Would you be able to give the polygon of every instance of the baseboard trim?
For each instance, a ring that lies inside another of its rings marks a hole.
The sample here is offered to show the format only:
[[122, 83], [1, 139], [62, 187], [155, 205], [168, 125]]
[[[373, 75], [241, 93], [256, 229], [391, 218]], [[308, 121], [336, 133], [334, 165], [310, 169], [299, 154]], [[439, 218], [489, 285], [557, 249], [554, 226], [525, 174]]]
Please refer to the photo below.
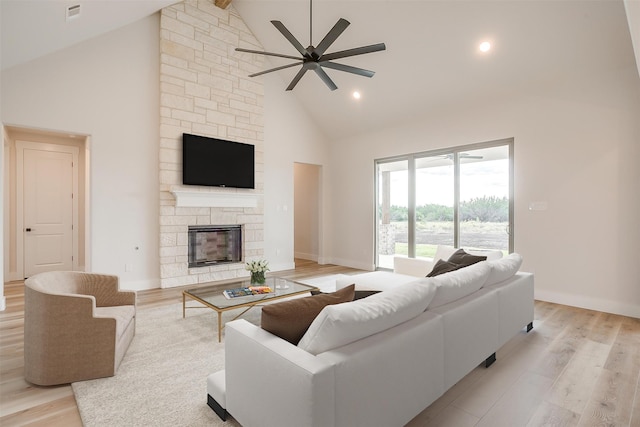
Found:
[[592, 310], [626, 316], [640, 318], [640, 307], [635, 304], [629, 304], [617, 301], [606, 300], [577, 295], [536, 289], [533, 296], [537, 300], [565, 305]]
[[156, 289], [161, 287], [159, 279], [153, 279], [134, 281], [130, 281], [124, 280], [121, 276], [119, 283], [121, 289], [126, 290], [130, 290], [139, 291], [143, 290]]

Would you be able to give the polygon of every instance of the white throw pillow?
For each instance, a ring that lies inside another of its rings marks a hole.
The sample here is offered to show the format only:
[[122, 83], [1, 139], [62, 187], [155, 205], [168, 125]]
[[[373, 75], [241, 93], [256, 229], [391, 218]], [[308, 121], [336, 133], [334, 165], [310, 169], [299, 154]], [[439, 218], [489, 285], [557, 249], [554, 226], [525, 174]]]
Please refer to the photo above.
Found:
[[492, 285], [508, 279], [514, 275], [519, 269], [523, 261], [522, 256], [517, 253], [513, 253], [501, 259], [487, 262], [491, 269], [490, 273], [487, 280], [486, 286]]
[[434, 258], [434, 266], [438, 259], [440, 259], [446, 261], [450, 258], [457, 249], [452, 246], [442, 245], [438, 245], [433, 260]]
[[467, 296], [483, 287], [491, 271], [491, 267], [489, 266], [487, 261], [481, 261], [470, 266], [429, 278], [431, 282], [436, 286], [436, 293], [428, 308], [431, 309], [448, 303]]
[[414, 282], [397, 286], [394, 290], [384, 291], [356, 301], [340, 304], [325, 307], [315, 319], [298, 344], [300, 348], [315, 355], [350, 343], [390, 328], [407, 321], [424, 312], [435, 294], [435, 286], [430, 283], [430, 279], [422, 279]]

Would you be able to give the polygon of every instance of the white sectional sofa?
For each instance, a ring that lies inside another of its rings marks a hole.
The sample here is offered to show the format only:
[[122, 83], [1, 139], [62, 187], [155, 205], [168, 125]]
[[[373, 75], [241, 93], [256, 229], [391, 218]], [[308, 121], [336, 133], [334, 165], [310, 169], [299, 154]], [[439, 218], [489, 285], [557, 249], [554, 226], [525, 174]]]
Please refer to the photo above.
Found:
[[[355, 283], [357, 289], [370, 289], [383, 291], [360, 300], [325, 307], [315, 319], [297, 346], [290, 343], [244, 320], [230, 322], [226, 324], [225, 370], [214, 373], [208, 377], [208, 403], [223, 419], [230, 413], [242, 426], [346, 426], [387, 427], [405, 425], [483, 361], [487, 367], [495, 360], [495, 352], [516, 334], [532, 329], [534, 277], [531, 273], [518, 272], [522, 259], [517, 253], [498, 259], [494, 253], [485, 261], [434, 277], [424, 278], [434, 265], [433, 260], [396, 259], [394, 272], [372, 272], [347, 277], [337, 283], [337, 287]], [[441, 256], [452, 248], [443, 248], [435, 257]]]

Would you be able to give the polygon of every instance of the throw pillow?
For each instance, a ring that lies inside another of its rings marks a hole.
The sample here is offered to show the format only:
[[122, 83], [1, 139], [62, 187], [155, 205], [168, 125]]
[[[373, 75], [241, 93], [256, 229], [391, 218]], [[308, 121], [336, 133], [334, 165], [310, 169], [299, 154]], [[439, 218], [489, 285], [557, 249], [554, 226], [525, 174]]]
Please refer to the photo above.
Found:
[[426, 275], [426, 277], [432, 277], [449, 272], [454, 271], [464, 266], [459, 265], [452, 262], [441, 260], [443, 259], [438, 259], [436, 263], [431, 272]]
[[435, 295], [435, 287], [428, 278], [398, 286], [393, 290], [378, 293], [350, 304], [342, 304], [326, 306], [316, 318], [300, 341], [298, 347], [314, 355], [349, 344], [358, 340], [388, 329], [405, 322], [423, 313]]
[[473, 293], [482, 288], [487, 280], [491, 270], [487, 262], [481, 262], [464, 268], [460, 268], [452, 272], [428, 279], [432, 284], [436, 286], [436, 293], [428, 307], [431, 309], [449, 303]]
[[488, 261], [487, 264], [491, 267], [491, 271], [486, 283], [485, 286], [493, 285], [508, 279], [514, 275], [518, 271], [521, 266], [523, 261], [522, 256], [517, 253], [513, 253], [501, 259], [493, 261]]
[[333, 293], [330, 293], [295, 299], [262, 306], [261, 327], [271, 333], [295, 345], [297, 345], [300, 340], [316, 317], [326, 305], [339, 304], [345, 302], [353, 301], [355, 285], [351, 285]]
[[[356, 290], [355, 289], [353, 301], [358, 300], [364, 298], [365, 298], [376, 293], [381, 292], [382, 291], [376, 290]], [[329, 294], [318, 290], [313, 290], [315, 291], [311, 291], [311, 295], [324, 295]]]
[[459, 249], [451, 255], [447, 261], [452, 263], [457, 264], [463, 267], [469, 266], [481, 261], [484, 261], [488, 258], [485, 256], [479, 256], [470, 254], [466, 252], [462, 249]]

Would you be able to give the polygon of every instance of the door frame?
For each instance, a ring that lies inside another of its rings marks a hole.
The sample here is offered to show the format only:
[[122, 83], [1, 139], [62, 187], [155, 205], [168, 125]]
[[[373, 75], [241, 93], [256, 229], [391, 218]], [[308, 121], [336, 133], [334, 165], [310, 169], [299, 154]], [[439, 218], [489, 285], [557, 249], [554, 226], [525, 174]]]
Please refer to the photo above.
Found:
[[72, 154], [73, 163], [72, 172], [72, 190], [73, 194], [72, 205], [72, 270], [78, 270], [79, 252], [79, 236], [78, 217], [79, 213], [78, 204], [78, 197], [79, 191], [78, 184], [79, 151], [78, 147], [21, 140], [15, 140], [16, 152], [16, 263], [16, 268], [17, 272], [21, 277], [25, 277], [24, 264], [24, 193], [24, 150], [29, 149]]

